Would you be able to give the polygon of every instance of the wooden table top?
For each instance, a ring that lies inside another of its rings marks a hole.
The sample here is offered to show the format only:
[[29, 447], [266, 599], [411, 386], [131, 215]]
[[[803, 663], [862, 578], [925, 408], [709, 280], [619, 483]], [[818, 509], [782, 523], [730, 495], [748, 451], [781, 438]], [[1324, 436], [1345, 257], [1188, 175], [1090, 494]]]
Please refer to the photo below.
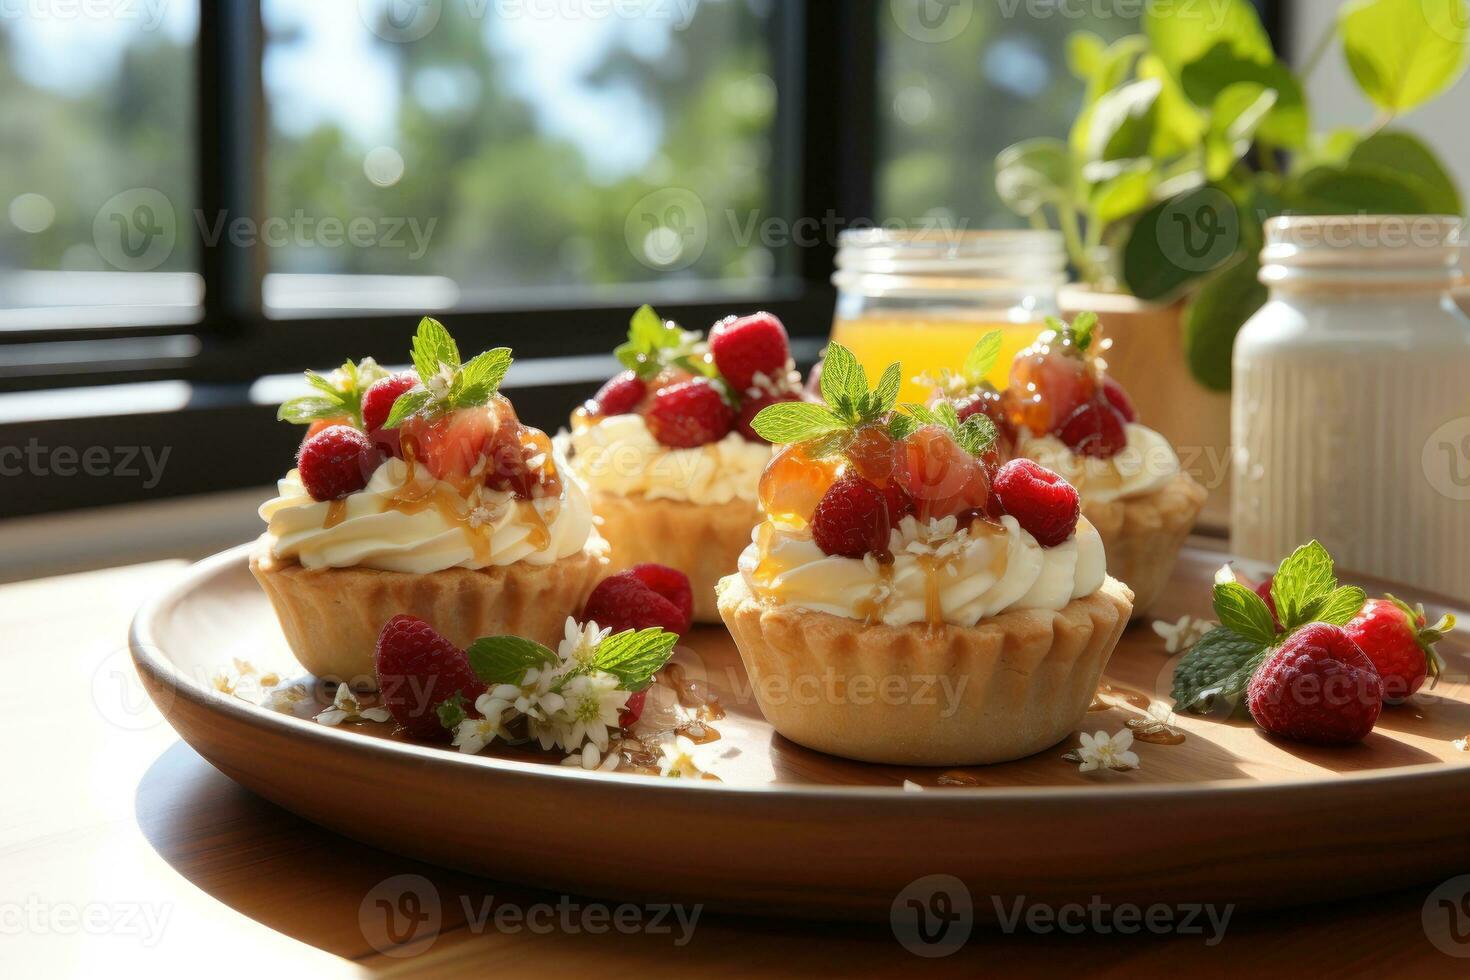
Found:
[[[1296, 966], [1345, 975], [1464, 976], [1470, 962], [1441, 951], [1448, 928], [1424, 925], [1428, 887], [1345, 904], [1231, 918], [1220, 942], [1207, 946], [1205, 935], [975, 931], [955, 953], [924, 960], [905, 950], [887, 924], [834, 924], [700, 914], [689, 932], [670, 917], [668, 928], [608, 929], [616, 907], [458, 874], [387, 854], [317, 828], [239, 788], [195, 754], [146, 703], [126, 653], [126, 629], [135, 608], [185, 567], [182, 562], [163, 562], [0, 586], [0, 735], [6, 747], [0, 803], [0, 962], [9, 976], [179, 974], [204, 970], [230, 976], [278, 964], [320, 977], [344, 974], [483, 975], [490, 969], [639, 977], [679, 973], [698, 976], [954, 974], [1144, 976], [1175, 968], [1205, 975], [1238, 974], [1242, 963], [1274, 976]], [[382, 883], [399, 875], [422, 875], [409, 891], [438, 900], [437, 927], [420, 929], [405, 956], [382, 953]], [[1455, 950], [1470, 957], [1470, 898], [1456, 917], [1466, 942]], [[657, 912], [642, 909], [628, 918], [651, 923]]]

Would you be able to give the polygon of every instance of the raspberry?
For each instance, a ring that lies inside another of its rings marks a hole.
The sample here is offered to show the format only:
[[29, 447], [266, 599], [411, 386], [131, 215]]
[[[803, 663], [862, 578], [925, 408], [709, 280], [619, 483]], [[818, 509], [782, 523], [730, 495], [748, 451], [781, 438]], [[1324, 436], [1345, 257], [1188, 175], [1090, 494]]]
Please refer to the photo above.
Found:
[[[630, 567], [627, 572], [651, 589], [671, 602], [682, 614], [687, 625], [693, 615], [692, 587], [688, 577], [681, 571], [667, 566], [651, 563], [643, 563]], [[676, 630], [681, 633], [686, 630]]]
[[657, 627], [670, 632], [682, 634], [689, 629], [689, 620], [678, 606], [652, 589], [635, 575], [625, 571], [609, 577], [598, 584], [589, 597], [581, 617], [582, 621], [595, 621], [600, 627], [611, 628], [613, 633]]
[[326, 428], [303, 443], [298, 452], [297, 463], [302, 483], [313, 499], [320, 501], [340, 499], [365, 487], [371, 474], [381, 461], [380, 454], [364, 433], [348, 425], [334, 425]]
[[1136, 422], [1137, 413], [1130, 398], [1121, 384], [1111, 377], [1104, 377], [1102, 385], [1102, 392], [1107, 401], [1118, 411], [1126, 423]]
[[760, 411], [771, 404], [801, 400], [801, 395], [791, 392], [774, 395], [763, 394], [755, 398], [743, 398], [735, 427], [748, 442], [767, 443], [767, 441], [757, 434], [751, 426], [751, 422]]
[[1059, 475], [1030, 460], [1017, 458], [1001, 467], [994, 480], [996, 498], [1004, 512], [1010, 515], [1044, 547], [1052, 547], [1063, 543], [1075, 532], [1080, 512], [1080, 499], [1076, 489]]
[[382, 427], [391, 412], [392, 407], [399, 396], [417, 385], [418, 379], [413, 372], [404, 372], [376, 380], [363, 395], [361, 410], [365, 429], [370, 433]]
[[401, 431], [397, 429], [383, 429], [382, 425], [386, 421], [397, 398], [417, 384], [417, 375], [405, 372], [380, 379], [372, 384], [364, 394], [362, 402], [362, 414], [364, 425], [371, 441], [390, 457], [401, 458]]
[[646, 424], [657, 441], [663, 445], [675, 448], [692, 448], [718, 441], [730, 432], [734, 421], [734, 414], [715, 387], [706, 380], [697, 379], [675, 384], [660, 390], [656, 393], [645, 417]]
[[790, 356], [789, 342], [786, 330], [778, 318], [768, 312], [758, 312], [749, 316], [723, 319], [713, 327], [709, 335], [709, 346], [716, 366], [724, 378], [736, 391], [743, 392], [752, 387], [756, 373], [763, 374], [771, 384], [778, 385], [783, 382]]
[[825, 554], [860, 559], [870, 552], [887, 553], [891, 526], [887, 497], [882, 489], [856, 475], [847, 475], [837, 480], [823, 495], [814, 512], [811, 525], [814, 541]]
[[1258, 669], [1247, 688], [1247, 703], [1252, 717], [1268, 733], [1296, 740], [1320, 744], [1343, 744], [1359, 741], [1372, 730], [1381, 711], [1384, 686], [1373, 663], [1342, 628], [1316, 622], [1291, 635]]
[[646, 702], [647, 688], [631, 694], [627, 700], [619, 715], [618, 721], [619, 727], [626, 730], [631, 728], [640, 718]]
[[421, 620], [407, 615], [398, 615], [389, 620], [381, 632], [376, 645], [374, 664], [381, 700], [408, 736], [424, 739], [446, 739], [450, 735], [438, 718], [436, 708], [458, 692], [463, 698], [462, 707], [472, 714], [474, 701], [486, 688], [472, 670], [465, 653]]
[[1438, 676], [1440, 662], [1433, 648], [1443, 634], [1454, 627], [1454, 617], [1448, 616], [1432, 627], [1427, 626], [1422, 609], [1413, 609], [1389, 595], [1386, 599], [1370, 600], [1344, 630], [1373, 663], [1382, 680], [1385, 700], [1390, 703], [1402, 702], [1421, 688], [1428, 675]]
[[626, 371], [609, 380], [602, 386], [592, 400], [593, 414], [601, 416], [619, 415], [632, 413], [639, 407], [647, 393], [647, 384], [631, 371]]
[[1109, 404], [1100, 400], [1094, 400], [1079, 406], [1059, 430], [1059, 437], [1074, 453], [1097, 458], [1110, 458], [1126, 447], [1125, 421], [1123, 415]]

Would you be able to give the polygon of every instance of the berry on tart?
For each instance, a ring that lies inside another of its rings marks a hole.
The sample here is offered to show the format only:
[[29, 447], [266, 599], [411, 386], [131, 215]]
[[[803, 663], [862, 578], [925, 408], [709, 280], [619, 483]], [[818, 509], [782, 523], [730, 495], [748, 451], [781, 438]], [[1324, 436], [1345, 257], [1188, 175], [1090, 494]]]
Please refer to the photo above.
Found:
[[401, 457], [400, 435], [396, 430], [384, 429], [384, 425], [398, 397], [417, 385], [418, 377], [411, 372], [403, 372], [376, 380], [368, 387], [363, 396], [361, 406], [363, 427], [371, 440], [390, 456]]
[[349, 359], [340, 367], [326, 375], [313, 371], [305, 371], [305, 380], [314, 389], [312, 394], [290, 399], [281, 405], [277, 414], [277, 420], [309, 425], [303, 442], [331, 425], [344, 425], [367, 431], [372, 429], [364, 421], [364, 401], [370, 388], [389, 374], [371, 358], [363, 358], [360, 363]]
[[661, 319], [651, 307], [643, 306], [631, 317], [628, 340], [616, 349], [616, 356], [626, 369], [605, 383], [574, 415], [573, 426], [585, 426], [614, 415], [641, 414], [655, 440], [672, 449], [695, 448], [722, 440], [733, 430], [751, 442], [764, 442], [749, 423], [767, 405], [802, 398], [799, 377], [795, 373], [785, 328], [773, 314], [763, 313], [724, 319], [712, 328], [708, 342], [697, 332], [686, 331], [673, 322]]
[[997, 330], [986, 333], [969, 352], [959, 371], [943, 370], [937, 377], [927, 376], [917, 379], [928, 384], [934, 389], [928, 404], [932, 410], [942, 401], [952, 406], [961, 422], [976, 414], [984, 414], [995, 426], [997, 431], [993, 462], [998, 466], [1013, 455], [1016, 435], [1005, 394], [997, 390], [987, 379], [999, 356], [1003, 334]]
[[1435, 648], [1436, 643], [1455, 627], [1455, 616], [1445, 615], [1431, 627], [1422, 606], [1412, 607], [1391, 595], [1382, 599], [1371, 599], [1345, 627], [1348, 635], [1373, 663], [1382, 679], [1384, 698], [1389, 704], [1402, 702], [1419, 690], [1427, 678], [1438, 678], [1443, 666]]
[[313, 499], [320, 501], [338, 500], [364, 488], [381, 460], [379, 451], [362, 431], [349, 425], [330, 425], [308, 438], [298, 450], [297, 464], [302, 484]]
[[581, 617], [584, 622], [592, 622], [616, 632], [657, 627], [670, 633], [682, 635], [690, 629], [692, 610], [692, 593], [688, 579], [682, 572], [663, 566], [644, 564], [613, 575], [599, 583], [588, 598]]
[[1057, 474], [1030, 460], [1017, 459], [1001, 467], [994, 479], [995, 495], [1002, 512], [1010, 515], [1044, 547], [1051, 547], [1062, 543], [1075, 532], [1080, 515], [1080, 499], [1076, 489]]

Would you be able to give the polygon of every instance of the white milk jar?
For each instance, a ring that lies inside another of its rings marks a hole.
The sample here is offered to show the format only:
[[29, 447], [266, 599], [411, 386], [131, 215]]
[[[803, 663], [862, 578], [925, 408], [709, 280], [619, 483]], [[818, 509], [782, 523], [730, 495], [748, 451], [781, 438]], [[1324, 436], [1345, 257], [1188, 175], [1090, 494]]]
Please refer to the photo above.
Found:
[[1328, 547], [1341, 569], [1383, 576], [1456, 598], [1470, 597], [1470, 323], [1448, 292], [1461, 281], [1462, 221], [1451, 217], [1295, 216], [1268, 221], [1260, 276], [1270, 290], [1269, 300], [1238, 333], [1233, 354], [1232, 437], [1235, 455], [1231, 548], [1241, 555], [1274, 563], [1313, 537]]

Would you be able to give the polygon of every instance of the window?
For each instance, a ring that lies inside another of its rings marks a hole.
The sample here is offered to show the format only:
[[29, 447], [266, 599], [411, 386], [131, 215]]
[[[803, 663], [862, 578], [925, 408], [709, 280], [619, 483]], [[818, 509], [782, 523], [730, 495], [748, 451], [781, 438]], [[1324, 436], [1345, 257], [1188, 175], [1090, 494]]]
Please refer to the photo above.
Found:
[[198, 18], [191, 4], [114, 5], [7, 5], [0, 13], [0, 223], [0, 340], [6, 331], [101, 322], [144, 324], [193, 321], [202, 295], [187, 218], [194, 198], [194, 45]]
[[278, 233], [268, 250], [267, 309], [358, 306], [406, 308], [503, 305], [569, 286], [583, 289], [660, 280], [760, 280], [774, 272], [774, 254], [723, 216], [769, 210], [775, 97], [766, 5], [730, 0], [689, 4], [447, 3], [395, 11], [391, 3], [308, 4], [266, 0], [263, 74], [269, 120], [266, 207]]

